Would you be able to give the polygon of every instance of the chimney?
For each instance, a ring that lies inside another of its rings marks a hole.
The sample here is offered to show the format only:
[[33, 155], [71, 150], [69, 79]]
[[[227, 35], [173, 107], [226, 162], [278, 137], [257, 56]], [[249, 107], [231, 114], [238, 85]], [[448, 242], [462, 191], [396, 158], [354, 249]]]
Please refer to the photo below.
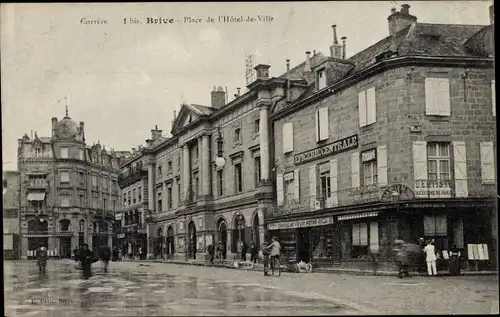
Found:
[[51, 119], [52, 125], [52, 137], [55, 137], [56, 133], [56, 127], [57, 121], [58, 121], [56, 117], [54, 117]]
[[85, 141], [85, 136], [84, 127], [84, 123], [82, 120], [80, 123], [80, 132], [82, 136], [82, 140]]
[[290, 70], [290, 61], [288, 58], [286, 61], [287, 72], [291, 71]]
[[341, 39], [343, 44], [342, 45], [342, 59], [345, 59], [346, 57], [346, 36], [343, 36]]
[[216, 90], [214, 85], [213, 90], [211, 93], [211, 107], [214, 108], [218, 109], [224, 106], [226, 102], [226, 93], [221, 86]]
[[489, 8], [489, 14], [490, 20], [490, 24], [494, 24], [494, 5], [491, 5]]
[[241, 94], [241, 88], [238, 87], [237, 90], [237, 95], [240, 96]]
[[290, 84], [291, 84], [289, 79], [290, 65], [290, 60], [288, 59], [286, 60], [287, 76], [287, 87], [286, 94], [287, 102], [290, 102]]
[[305, 63], [304, 72], [310, 72], [312, 71], [311, 66], [310, 56], [311, 52], [310, 51], [306, 51], [306, 59]]
[[162, 130], [158, 130], [157, 124], [156, 126], [155, 124], [155, 129], [151, 130], [151, 137], [152, 135], [151, 139], [154, 141], [159, 140], [157, 139], [161, 138], [162, 134]]
[[257, 80], [265, 80], [269, 79], [269, 71], [270, 65], [260, 64], [254, 67], [254, 68], [256, 71], [257, 76]]
[[333, 33], [333, 43], [330, 47], [330, 56], [333, 58], [338, 58], [338, 59], [342, 58], [342, 46], [338, 43], [336, 29], [336, 25], [332, 25]]
[[408, 27], [413, 23], [417, 23], [417, 17], [409, 14], [409, 10], [410, 6], [407, 4], [403, 4], [401, 7], [401, 11], [399, 12], [394, 9], [395, 8], [391, 9], [391, 14], [388, 18], [389, 24], [389, 34], [394, 36], [400, 31]]

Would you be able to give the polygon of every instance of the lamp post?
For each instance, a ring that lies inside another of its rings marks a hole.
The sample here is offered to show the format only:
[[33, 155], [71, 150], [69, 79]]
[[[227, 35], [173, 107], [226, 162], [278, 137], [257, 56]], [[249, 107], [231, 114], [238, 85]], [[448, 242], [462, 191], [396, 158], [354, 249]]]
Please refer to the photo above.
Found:
[[[225, 165], [226, 161], [223, 156], [224, 155], [223, 150], [224, 140], [219, 127], [217, 130], [217, 136], [216, 140], [217, 146], [217, 152], [215, 162], [216, 167], [222, 169]], [[227, 252], [226, 248], [225, 244], [224, 246], [224, 252]], [[225, 242], [224, 240], [224, 245], [227, 241], [227, 237]], [[220, 184], [217, 185], [220, 186]], [[217, 232], [217, 227], [216, 230]]]

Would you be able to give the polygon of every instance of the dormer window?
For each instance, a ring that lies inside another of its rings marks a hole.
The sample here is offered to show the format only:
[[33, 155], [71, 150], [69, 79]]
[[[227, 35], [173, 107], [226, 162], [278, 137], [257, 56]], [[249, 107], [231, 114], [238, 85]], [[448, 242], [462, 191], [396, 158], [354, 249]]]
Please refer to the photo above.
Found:
[[317, 72], [317, 80], [318, 90], [320, 90], [326, 87], [326, 73], [325, 69], [322, 69]]

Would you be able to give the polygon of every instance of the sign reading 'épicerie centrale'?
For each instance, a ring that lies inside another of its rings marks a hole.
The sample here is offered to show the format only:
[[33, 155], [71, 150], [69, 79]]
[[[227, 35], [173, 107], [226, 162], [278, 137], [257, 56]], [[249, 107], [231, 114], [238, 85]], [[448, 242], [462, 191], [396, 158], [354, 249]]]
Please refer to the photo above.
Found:
[[320, 158], [324, 156], [333, 155], [358, 147], [358, 134], [351, 136], [317, 148], [300, 153], [294, 156], [294, 161], [295, 165], [301, 164], [310, 161]]

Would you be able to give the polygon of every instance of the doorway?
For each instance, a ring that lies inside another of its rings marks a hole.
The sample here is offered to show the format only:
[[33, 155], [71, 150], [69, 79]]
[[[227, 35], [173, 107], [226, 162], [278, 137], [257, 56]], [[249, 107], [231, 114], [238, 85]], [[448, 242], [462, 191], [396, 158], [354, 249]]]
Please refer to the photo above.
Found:
[[170, 226], [167, 230], [167, 255], [168, 257], [172, 257], [173, 256], [175, 251], [174, 246], [174, 232], [172, 226]]
[[218, 229], [219, 237], [219, 241], [222, 242], [223, 249], [222, 254], [222, 258], [225, 259], [226, 259], [227, 247], [227, 240], [228, 236], [227, 233], [227, 226], [226, 222], [222, 219], [219, 220]]
[[196, 240], [196, 227], [193, 221], [191, 221], [188, 226], [188, 258], [191, 258], [196, 259], [196, 245], [197, 241]]
[[298, 262], [303, 261], [307, 263], [311, 262], [310, 261], [311, 249], [311, 228], [301, 228], [297, 229], [297, 260]]
[[60, 246], [59, 253], [62, 259], [63, 258], [71, 258], [71, 254], [72, 252], [71, 247], [72, 237], [70, 236], [66, 236], [68, 237], [60, 237]]

